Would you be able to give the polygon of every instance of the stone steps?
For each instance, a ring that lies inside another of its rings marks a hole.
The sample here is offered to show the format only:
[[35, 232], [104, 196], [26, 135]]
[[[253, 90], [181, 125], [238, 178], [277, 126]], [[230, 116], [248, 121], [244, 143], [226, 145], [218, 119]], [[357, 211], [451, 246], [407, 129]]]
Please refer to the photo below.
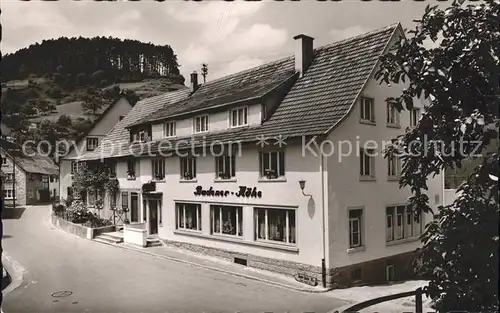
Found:
[[104, 233], [100, 235], [95, 237], [94, 240], [105, 243], [110, 243], [115, 244], [123, 242], [123, 236], [118, 235], [120, 234], [112, 233]]
[[158, 238], [148, 238], [146, 239], [147, 243], [146, 247], [151, 247], [162, 246], [162, 244]]

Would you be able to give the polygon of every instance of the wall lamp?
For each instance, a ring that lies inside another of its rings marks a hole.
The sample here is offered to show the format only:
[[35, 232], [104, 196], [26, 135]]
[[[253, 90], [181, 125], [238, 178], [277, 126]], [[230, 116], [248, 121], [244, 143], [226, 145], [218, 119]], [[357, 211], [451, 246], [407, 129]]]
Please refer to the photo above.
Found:
[[303, 180], [299, 180], [299, 185], [302, 191], [302, 193], [304, 196], [308, 196], [312, 198], [312, 195], [304, 193], [304, 189], [306, 184], [306, 181], [302, 179]]

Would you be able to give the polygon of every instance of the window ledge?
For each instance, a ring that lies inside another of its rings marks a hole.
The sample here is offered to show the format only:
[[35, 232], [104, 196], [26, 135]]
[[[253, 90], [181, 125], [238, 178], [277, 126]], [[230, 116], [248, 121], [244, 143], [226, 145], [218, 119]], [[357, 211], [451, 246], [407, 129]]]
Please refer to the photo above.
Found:
[[361, 124], [371, 125], [375, 126], [377, 124], [375, 123], [377, 122], [368, 120], [360, 119], [359, 122]]
[[364, 251], [366, 250], [366, 247], [364, 246], [358, 246], [360, 247], [355, 247], [347, 249], [347, 253], [349, 254], [357, 252]]
[[285, 182], [288, 180], [284, 177], [280, 177], [282, 178], [270, 179], [264, 178], [260, 178], [259, 177], [258, 182], [265, 182], [269, 183], [274, 182]]
[[387, 124], [385, 125], [389, 128], [394, 128], [399, 129], [402, 127], [398, 124]]
[[415, 237], [401, 239], [398, 239], [387, 242], [386, 241], [386, 246], [392, 246], [407, 243], [418, 241], [419, 241], [419, 236]]
[[360, 176], [359, 180], [362, 181], [376, 181], [376, 178], [375, 177], [367, 176]]
[[136, 180], [135, 176], [134, 178], [129, 177], [131, 178], [127, 178], [128, 181], [135, 181]]
[[282, 250], [294, 252], [299, 252], [298, 247], [271, 243], [255, 241], [247, 241], [242, 237], [231, 236], [215, 235], [206, 235], [198, 231], [174, 230], [174, 234], [180, 235], [184, 235], [214, 240], [230, 242], [240, 244], [276, 249], [277, 250]]
[[214, 183], [222, 183], [226, 182], [230, 183], [231, 182], [235, 182], [237, 181], [236, 178], [227, 179], [215, 178], [214, 181]]
[[400, 179], [400, 177], [398, 176], [388, 176], [388, 181], [399, 181]]
[[156, 180], [154, 179], [150, 181], [153, 181], [151, 182], [160, 183], [165, 183], [166, 182], [165, 179], [160, 180]]
[[197, 181], [197, 179], [181, 179], [183, 178], [179, 179], [179, 182], [182, 183], [196, 183]]

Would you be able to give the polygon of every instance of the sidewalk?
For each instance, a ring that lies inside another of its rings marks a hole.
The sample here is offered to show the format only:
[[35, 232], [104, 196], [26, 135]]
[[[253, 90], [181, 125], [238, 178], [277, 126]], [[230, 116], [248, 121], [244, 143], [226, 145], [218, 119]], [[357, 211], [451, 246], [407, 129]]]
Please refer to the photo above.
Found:
[[138, 252], [160, 258], [204, 268], [235, 276], [237, 276], [270, 284], [275, 286], [298, 291], [314, 293], [320, 293], [329, 291], [321, 286], [314, 287], [303, 283], [297, 282], [295, 279], [286, 277], [286, 276], [233, 263], [220, 258], [211, 257], [180, 249], [162, 246], [150, 247], [144, 248], [124, 243], [114, 244], [100, 243], [120, 248]]
[[[327, 293], [328, 295], [338, 299], [350, 301], [354, 304], [388, 295], [415, 290], [417, 288], [426, 286], [428, 282], [421, 280], [409, 281], [384, 285], [373, 286], [355, 287], [344, 289], [339, 289], [333, 290]], [[415, 297], [406, 297], [377, 304], [361, 310], [360, 313], [382, 312], [387, 313], [415, 312]], [[430, 306], [431, 304], [430, 299], [426, 298], [424, 293], [423, 298], [423, 312], [435, 312]], [[347, 305], [347, 306], [337, 309], [329, 313], [344, 309], [345, 309], [351, 305]]]

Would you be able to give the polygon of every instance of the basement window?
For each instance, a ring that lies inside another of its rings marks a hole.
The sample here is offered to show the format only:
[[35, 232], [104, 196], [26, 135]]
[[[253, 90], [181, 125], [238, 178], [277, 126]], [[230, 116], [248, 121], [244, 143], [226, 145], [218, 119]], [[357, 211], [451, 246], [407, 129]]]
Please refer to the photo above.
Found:
[[242, 258], [235, 257], [234, 259], [234, 263], [242, 265], [247, 266], [247, 260]]
[[387, 265], [386, 268], [386, 278], [387, 282], [395, 281], [394, 280], [394, 265]]

